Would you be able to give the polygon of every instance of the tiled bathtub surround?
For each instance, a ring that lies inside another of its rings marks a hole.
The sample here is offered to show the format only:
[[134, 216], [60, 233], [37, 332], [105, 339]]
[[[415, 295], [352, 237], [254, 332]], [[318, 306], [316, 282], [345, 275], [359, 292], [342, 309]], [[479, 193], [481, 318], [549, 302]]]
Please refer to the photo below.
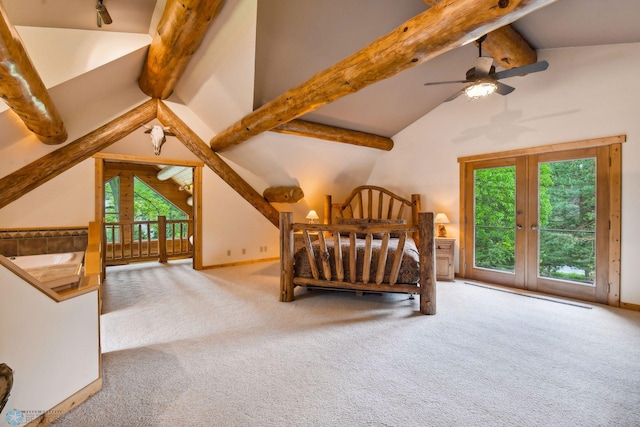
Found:
[[88, 239], [88, 228], [84, 227], [75, 227], [71, 228], [55, 228], [25, 229], [0, 229], [0, 253], [6, 257], [68, 252], [82, 251], [86, 250]]

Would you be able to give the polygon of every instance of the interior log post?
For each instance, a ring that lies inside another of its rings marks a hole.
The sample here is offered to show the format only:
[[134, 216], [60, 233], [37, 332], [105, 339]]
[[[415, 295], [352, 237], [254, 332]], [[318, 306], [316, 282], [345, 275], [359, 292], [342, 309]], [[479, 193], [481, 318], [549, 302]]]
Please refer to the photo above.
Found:
[[154, 98], [166, 99], [172, 92], [177, 82], [183, 73], [192, 56], [200, 45], [207, 31], [222, 7], [224, 0], [167, 0], [163, 14], [153, 37], [139, 80], [139, 86], [143, 92]]
[[262, 106], [211, 139], [210, 146], [218, 151], [243, 142], [256, 135], [272, 129], [344, 96], [358, 91], [367, 86], [395, 75], [404, 70], [418, 65], [443, 53], [473, 41], [488, 32], [512, 22], [533, 11], [558, 0], [513, 0], [509, 1], [485, 0], [444, 0], [421, 14], [409, 20], [393, 31], [325, 70], [318, 73], [305, 82]]
[[[490, 55], [499, 65], [506, 69], [532, 64], [537, 61], [537, 53], [521, 35], [509, 24], [488, 33], [486, 38], [482, 45], [483, 51]], [[430, 6], [434, 6], [442, 0], [423, 0], [424, 3]]]
[[420, 313], [428, 315], [436, 315], [436, 299], [435, 254], [434, 221], [434, 212], [421, 212], [419, 215], [419, 232], [420, 236], [418, 244], [419, 260], [421, 266], [420, 271]]
[[19, 35], [8, 19], [2, 3], [0, 3], [0, 94], [9, 107], [16, 113], [25, 124], [27, 128], [35, 134], [40, 141], [46, 144], [59, 144], [64, 142], [68, 136], [62, 120], [44, 84], [29, 57]]
[[304, 197], [303, 191], [300, 187], [296, 186], [284, 186], [280, 187], [272, 187], [265, 189], [263, 193], [263, 197], [269, 202], [284, 203], [296, 203]]
[[197, 156], [212, 170], [242, 197], [252, 205], [273, 224], [277, 227], [279, 226], [279, 212], [271, 205], [221, 158], [209, 148], [205, 142], [200, 138], [167, 106], [163, 102], [158, 100], [157, 103], [157, 119], [165, 126], [170, 126], [172, 130], [183, 144]]
[[0, 179], [0, 209], [32, 190], [121, 139], [146, 123], [156, 118], [157, 101], [150, 100], [82, 137], [52, 152]]
[[294, 243], [292, 226], [293, 222], [293, 212], [282, 212], [279, 219], [280, 237], [281, 246], [280, 249], [280, 270], [281, 274], [280, 283], [280, 302], [290, 302], [294, 300], [294, 285], [293, 281], [294, 275], [293, 269]]
[[289, 134], [320, 139], [366, 147], [389, 151], [393, 148], [393, 140], [389, 138], [373, 134], [336, 127], [295, 119], [274, 128], [270, 131], [280, 133]]

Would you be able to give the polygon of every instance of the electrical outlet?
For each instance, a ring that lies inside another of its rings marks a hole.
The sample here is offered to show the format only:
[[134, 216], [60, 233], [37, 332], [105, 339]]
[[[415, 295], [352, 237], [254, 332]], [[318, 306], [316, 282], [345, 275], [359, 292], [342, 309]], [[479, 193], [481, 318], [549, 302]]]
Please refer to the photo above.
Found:
[[244, 248], [243, 247], [242, 252], [243, 255], [246, 254], [246, 249]]
[[231, 250], [227, 250], [227, 256], [230, 256], [231, 254]]

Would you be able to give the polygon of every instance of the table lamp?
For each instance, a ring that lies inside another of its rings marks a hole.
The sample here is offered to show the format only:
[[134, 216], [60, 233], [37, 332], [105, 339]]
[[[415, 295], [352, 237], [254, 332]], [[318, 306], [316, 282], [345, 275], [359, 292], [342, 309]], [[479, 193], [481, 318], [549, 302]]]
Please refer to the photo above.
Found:
[[306, 219], [308, 219], [310, 224], [315, 224], [318, 219], [319, 221], [319, 217], [316, 211], [314, 210], [310, 210], [306, 217]]
[[437, 213], [436, 218], [435, 216], [434, 223], [439, 225], [438, 226], [438, 237], [446, 237], [446, 229], [444, 224], [446, 224], [450, 223], [449, 219], [445, 213]]

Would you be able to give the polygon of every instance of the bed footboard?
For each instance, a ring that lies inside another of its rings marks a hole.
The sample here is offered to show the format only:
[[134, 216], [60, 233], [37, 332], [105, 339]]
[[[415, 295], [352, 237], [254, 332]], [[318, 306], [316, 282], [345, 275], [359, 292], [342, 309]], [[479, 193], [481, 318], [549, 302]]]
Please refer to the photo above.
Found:
[[[432, 212], [418, 213], [418, 225], [345, 225], [307, 224], [293, 223], [293, 213], [284, 211], [280, 216], [281, 266], [280, 301], [289, 302], [294, 300], [294, 288], [298, 285], [308, 285], [360, 291], [420, 293], [420, 312], [424, 314], [436, 314], [436, 301], [434, 216]], [[396, 284], [396, 280], [400, 267], [401, 252], [408, 234], [416, 233], [420, 236], [416, 243], [419, 255], [419, 285]], [[310, 262], [313, 274], [312, 278], [295, 277], [294, 231], [302, 231], [304, 243]], [[357, 280], [355, 276], [355, 234], [366, 234], [366, 246], [364, 259], [357, 262], [363, 262], [363, 277]], [[400, 234], [397, 252], [393, 256], [390, 278], [384, 279], [384, 266], [387, 256], [386, 249], [391, 234]], [[382, 234], [382, 245], [385, 249], [381, 254], [377, 269], [371, 267], [371, 239], [373, 234]], [[343, 270], [344, 262], [339, 240], [341, 235], [350, 237], [349, 255], [349, 270], [352, 275], [346, 276]], [[320, 251], [322, 261], [316, 266], [312, 244], [308, 232], [318, 232], [320, 247], [316, 249]], [[334, 239], [335, 275], [333, 275], [329, 264], [330, 257], [325, 240]]]

